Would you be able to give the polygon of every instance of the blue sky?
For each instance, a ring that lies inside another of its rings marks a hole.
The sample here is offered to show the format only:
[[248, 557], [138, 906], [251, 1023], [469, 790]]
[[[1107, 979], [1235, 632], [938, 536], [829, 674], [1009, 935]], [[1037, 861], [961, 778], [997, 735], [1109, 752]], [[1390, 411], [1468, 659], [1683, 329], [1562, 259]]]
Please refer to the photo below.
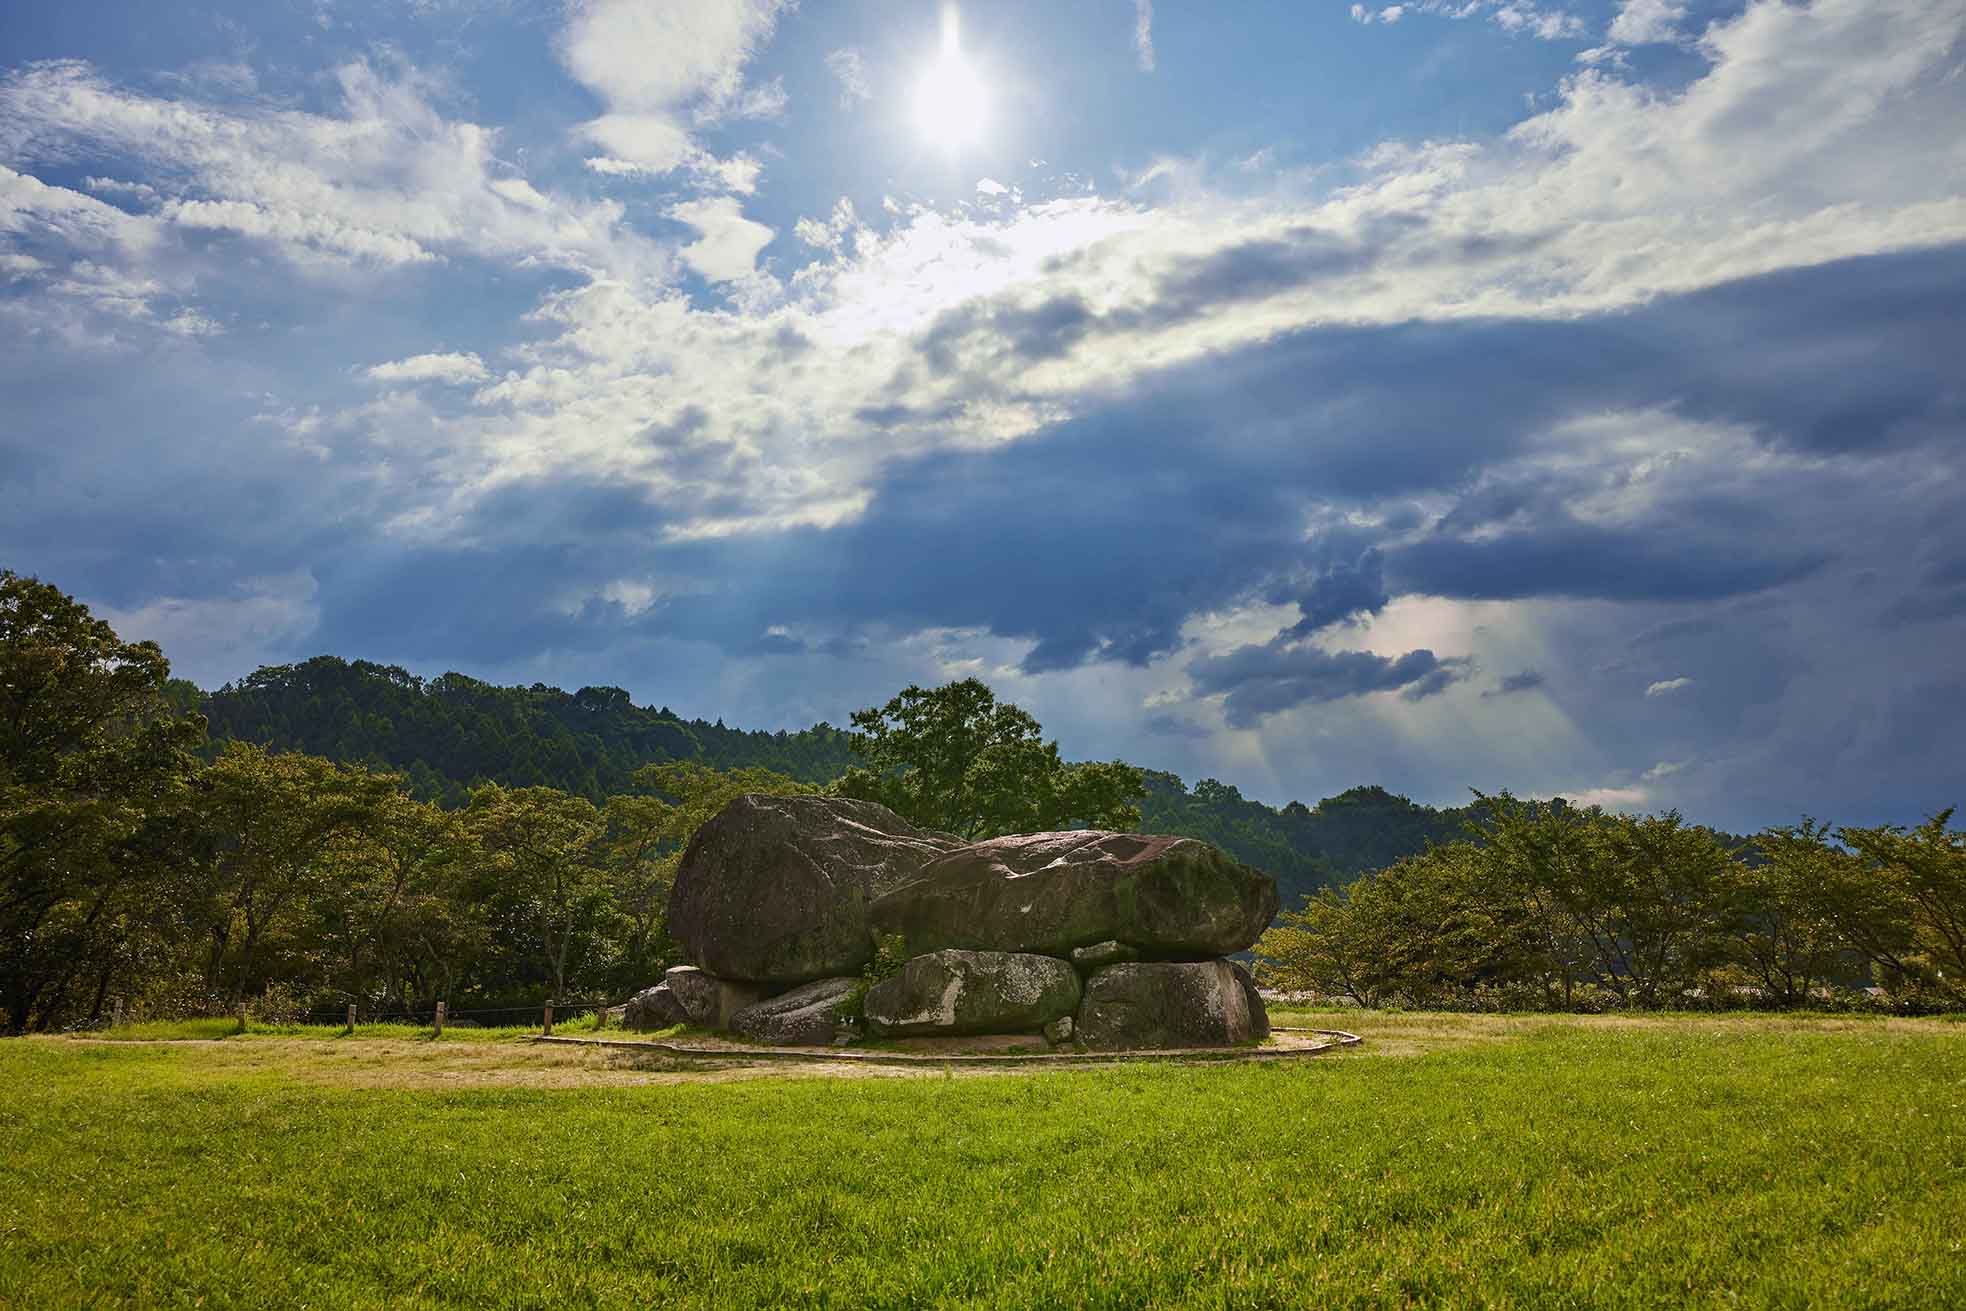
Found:
[[905, 685], [977, 674], [1037, 714], [1073, 758], [1125, 758], [1283, 802], [1376, 781], [1432, 803], [1504, 786], [1748, 827], [1800, 817], [1910, 821], [1966, 799], [1966, 497], [1966, 44], [1960, 0], [1289, 3], [1205, 6], [1123, 0], [962, 6], [906, 2], [265, 0], [254, 4], [9, 6], [0, 30], [0, 561], [69, 589], [206, 686], [320, 651], [504, 681], [623, 685], [640, 700], [753, 727], [835, 722]]

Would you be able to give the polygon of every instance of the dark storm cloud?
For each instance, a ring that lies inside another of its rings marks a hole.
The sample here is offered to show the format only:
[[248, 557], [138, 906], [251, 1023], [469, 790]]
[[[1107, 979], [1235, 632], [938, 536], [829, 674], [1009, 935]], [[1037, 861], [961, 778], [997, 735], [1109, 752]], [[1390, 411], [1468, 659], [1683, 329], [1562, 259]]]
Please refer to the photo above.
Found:
[[1300, 587], [1285, 586], [1273, 589], [1265, 599], [1275, 604], [1293, 601], [1304, 617], [1285, 632], [1288, 637], [1301, 638], [1352, 619], [1378, 613], [1390, 600], [1383, 579], [1383, 559], [1378, 549], [1365, 551], [1354, 563], [1338, 562]]
[[1534, 670], [1524, 670], [1517, 673], [1505, 676], [1494, 688], [1483, 691], [1481, 695], [1485, 698], [1518, 694], [1542, 688], [1547, 681], [1544, 675]]
[[1664, 518], [1648, 530], [1609, 530], [1559, 517], [1515, 532], [1478, 539], [1441, 534], [1388, 552], [1389, 568], [1402, 590], [1466, 599], [1513, 599], [1542, 596], [1628, 601], [1709, 600], [1751, 592], [1801, 579], [1823, 566], [1830, 556], [1820, 548], [1743, 542], [1712, 534], [1698, 541], [1683, 536], [1687, 525]]
[[1193, 661], [1188, 672], [1198, 694], [1226, 693], [1225, 714], [1230, 724], [1246, 728], [1268, 715], [1298, 707], [1398, 689], [1411, 701], [1436, 694], [1472, 671], [1467, 660], [1439, 658], [1430, 650], [1420, 649], [1395, 658], [1362, 651], [1331, 652], [1318, 647], [1279, 640]]
[[[422, 647], [484, 641], [513, 656], [582, 642], [581, 628], [710, 640], [741, 654], [776, 624], [823, 640], [865, 627], [978, 629], [1032, 643], [1024, 668], [1041, 673], [1099, 660], [1141, 665], [1177, 650], [1188, 619], [1248, 600], [1294, 601], [1303, 612], [1297, 638], [1380, 608], [1394, 594], [1709, 603], [1811, 578], [1836, 559], [1838, 538], [1789, 520], [1791, 487], [1778, 482], [1686, 491], [1612, 527], [1576, 519], [1565, 506], [1574, 482], [1520, 463], [1535, 437], [1563, 420], [1617, 410], [1697, 405], [1780, 446], [1827, 431], [1805, 422], [1808, 395], [1842, 395], [1799, 349], [1766, 351], [1768, 341], [1792, 341], [1802, 305], [1842, 335], [1867, 334], [1877, 344], [1873, 369], [1892, 372], [1908, 412], [1942, 416], [1957, 385], [1939, 374], [1928, 338], [1958, 336], [1957, 324], [1901, 316], [1873, 288], [1920, 281], [1899, 258], [1826, 266], [1577, 323], [1480, 322], [1309, 331], [1150, 379], [1130, 394], [1024, 440], [988, 450], [937, 451], [888, 465], [863, 516], [840, 527], [683, 542], [663, 541], [664, 509], [620, 488], [558, 482], [529, 483], [482, 505], [465, 529], [483, 553], [401, 552], [372, 583], [341, 569], [324, 582], [325, 631], [340, 639], [411, 624]], [[632, 618], [611, 607], [555, 611], [544, 599], [650, 573], [707, 584]], [[1966, 294], [1966, 272], [1953, 251], [1927, 258], [1921, 276]], [[484, 618], [499, 594], [539, 612], [522, 624]], [[737, 506], [740, 494], [703, 467], [704, 495]], [[1735, 346], [1720, 351], [1706, 318], [1723, 316]], [[1430, 531], [1415, 504], [1420, 496], [1446, 507]], [[1496, 386], [1497, 361], [1535, 384]], [[1717, 385], [1730, 370], [1746, 381], [1738, 396]], [[1328, 507], [1370, 508], [1368, 517], [1320, 515]], [[1876, 498], [1887, 515], [1890, 489], [1851, 489]], [[1871, 447], [1874, 436], [1850, 432], [1847, 446]]]
[[[745, 479], [686, 422], [647, 435], [694, 487], [691, 504], [666, 506], [629, 487], [556, 477], [512, 485], [476, 506], [444, 546], [406, 542], [377, 528], [398, 508], [356, 470], [307, 456], [237, 411], [211, 424], [248, 437], [223, 448], [154, 441], [120, 464], [103, 450], [90, 471], [0, 432], [48, 494], [14, 497], [3, 544], [12, 556], [66, 519], [90, 522], [94, 541], [67, 532], [54, 577], [103, 598], [219, 595], [241, 572], [309, 569], [319, 581], [317, 649], [464, 664], [508, 663], [633, 639], [703, 639], [737, 655], [802, 641], [826, 651], [868, 629], [972, 628], [1031, 643], [1026, 670], [1053, 671], [1099, 660], [1139, 666], [1176, 651], [1191, 618], [1255, 599], [1297, 603], [1301, 638], [1414, 591], [1461, 598], [1566, 597], [1697, 606], [1822, 576], [1861, 523], [1894, 528], [1892, 487], [1854, 485], [1835, 521], [1800, 520], [1782, 481], [1683, 491], [1612, 527], [1576, 519], [1565, 506], [1577, 485], [1536, 465], [1534, 440], [1569, 419], [1652, 408], [1741, 425], [1772, 448], [1876, 451], [1962, 428], [1953, 359], [1966, 350], [1955, 307], [1966, 300], [1966, 265], [1957, 249], [1803, 269], [1572, 323], [1488, 321], [1312, 329], [1160, 374], [1039, 434], [992, 449], [931, 451], [884, 467], [863, 515], [838, 527], [676, 542], [663, 530], [707, 506], [743, 512]], [[1295, 673], [1259, 672], [1242, 661], [1209, 665], [1208, 684], [1245, 720], [1393, 674], [1363, 663], [1337, 672], [1305, 654]], [[1902, 577], [1898, 621], [1957, 612], [1950, 588], [1923, 581], [1922, 564]], [[640, 613], [594, 599], [612, 581], [649, 576], [688, 583]], [[1076, 308], [1061, 306], [1012, 324], [1035, 356], [1084, 325]], [[1946, 519], [1904, 554], [1944, 574], [1966, 554], [1966, 533]], [[1833, 361], [1867, 342], [1861, 380], [1827, 369], [1809, 347], [1815, 324]], [[1390, 690], [1436, 691], [1435, 666], [1403, 665]], [[1924, 442], [1931, 469], [1957, 470], [1957, 440]], [[92, 513], [85, 488], [108, 475], [113, 514]], [[124, 396], [121, 422], [172, 403]], [[932, 426], [933, 414], [895, 411], [892, 421]], [[215, 408], [188, 394], [187, 414]], [[781, 624], [801, 636], [765, 642]], [[1888, 408], [1856, 403], [1889, 393]]]
[[1228, 304], [1262, 299], [1317, 282], [1357, 272], [1374, 264], [1381, 253], [1371, 245], [1350, 241], [1316, 229], [1298, 228], [1280, 238], [1248, 242], [1223, 248], [1207, 255], [1183, 259], [1158, 279], [1149, 310], [1123, 320], [1125, 327], [1160, 327], [1182, 322]]
[[[987, 451], [938, 452], [892, 465], [864, 517], [831, 533], [798, 532], [796, 550], [733, 542], [714, 546], [699, 566], [715, 576], [747, 579], [744, 635], [789, 618], [978, 628], [1035, 642], [1030, 669], [1055, 669], [1090, 658], [1144, 662], [1173, 649], [1186, 619], [1254, 595], [1299, 602], [1308, 632], [1410, 590], [1461, 598], [1579, 597], [1612, 600], [1706, 600], [1742, 595], [1809, 577], [1835, 554], [1828, 540], [1784, 524], [1786, 487], [1691, 493], [1614, 528], [1580, 521], [1563, 508], [1561, 480], [1499, 487], [1481, 471], [1522, 454], [1531, 437], [1572, 416], [1680, 404], [1691, 379], [1710, 414], [1747, 425], [1773, 445], [1787, 442], [1810, 391], [1835, 390], [1800, 352], [1765, 354], [1763, 342], [1789, 335], [1800, 307], [1878, 342], [1876, 369], [1895, 369], [1909, 408], [1936, 416], [1954, 388], [1925, 342], [1957, 325], [1901, 318], [1870, 294], [1877, 281], [1913, 281], [1898, 259], [1860, 261], [1740, 284], [1736, 301], [1717, 291], [1577, 324], [1491, 322], [1312, 331], [1151, 379], [1132, 395], [1026, 440]], [[1408, 532], [1413, 495], [1451, 498], [1440, 531], [1375, 550], [1371, 526], [1308, 527], [1317, 506], [1369, 505], [1392, 521], [1377, 532]], [[1691, 326], [1722, 310], [1739, 335], [1726, 360]], [[1950, 254], [1927, 259], [1924, 279], [1947, 278], [1966, 295], [1966, 273]], [[1753, 386], [1723, 406], [1713, 383], [1729, 362]], [[1536, 385], [1494, 386], [1497, 360]]]

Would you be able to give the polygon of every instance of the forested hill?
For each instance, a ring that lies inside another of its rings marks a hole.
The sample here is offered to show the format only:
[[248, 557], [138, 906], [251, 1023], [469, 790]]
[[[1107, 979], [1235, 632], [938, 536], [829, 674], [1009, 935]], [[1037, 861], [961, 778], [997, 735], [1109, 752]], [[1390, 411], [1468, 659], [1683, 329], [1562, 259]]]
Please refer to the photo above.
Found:
[[1174, 833], [1204, 839], [1271, 873], [1278, 880], [1285, 908], [1295, 908], [1303, 895], [1425, 850], [1430, 842], [1447, 842], [1466, 837], [1467, 808], [1440, 810], [1420, 805], [1377, 786], [1356, 787], [1311, 806], [1294, 801], [1280, 809], [1243, 797], [1235, 786], [1204, 778], [1190, 792], [1175, 774], [1147, 771], [1148, 794], [1142, 802], [1143, 828], [1151, 832]]
[[471, 785], [491, 780], [512, 786], [550, 786], [595, 800], [631, 790], [630, 775], [645, 763], [695, 759], [713, 767], [763, 766], [801, 780], [822, 784], [838, 776], [853, 762], [845, 733], [824, 724], [796, 733], [747, 732], [634, 705], [624, 689], [592, 686], [570, 693], [546, 686], [500, 687], [452, 672], [427, 681], [397, 667], [323, 656], [295, 665], [267, 667], [202, 699], [213, 740], [236, 739], [406, 773], [416, 796], [448, 805], [462, 805]]
[[[598, 801], [629, 789], [633, 770], [652, 761], [697, 760], [718, 769], [760, 765], [808, 782], [828, 783], [854, 762], [846, 733], [824, 724], [794, 733], [750, 732], [634, 705], [620, 688], [500, 687], [454, 673], [425, 680], [397, 667], [323, 656], [295, 665], [267, 667], [198, 701], [215, 740], [237, 739], [405, 773], [416, 796], [448, 805], [462, 804], [471, 785], [490, 780], [514, 786], [548, 785]], [[1148, 770], [1142, 828], [1208, 840], [1277, 877], [1287, 908], [1313, 890], [1461, 836], [1465, 810], [1433, 810], [1376, 787], [1358, 787], [1309, 807], [1295, 801], [1281, 810], [1244, 797], [1232, 786], [1204, 778], [1191, 791], [1173, 774]], [[182, 682], [173, 689], [186, 704], [198, 695]]]

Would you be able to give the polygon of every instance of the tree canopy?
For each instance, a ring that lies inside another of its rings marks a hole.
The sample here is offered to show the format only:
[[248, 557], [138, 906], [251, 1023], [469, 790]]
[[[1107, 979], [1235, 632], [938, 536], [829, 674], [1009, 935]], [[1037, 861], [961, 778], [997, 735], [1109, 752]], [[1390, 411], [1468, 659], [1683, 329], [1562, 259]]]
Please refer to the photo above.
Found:
[[920, 826], [973, 839], [1011, 833], [1064, 829], [1076, 823], [1095, 828], [1133, 830], [1142, 820], [1136, 801], [1146, 789], [1142, 770], [1120, 762], [1065, 764], [1055, 742], [1044, 741], [1037, 720], [1016, 705], [998, 702], [990, 687], [972, 677], [930, 690], [912, 684], [882, 706], [854, 712], [851, 745], [864, 764], [849, 770], [835, 786], [841, 795], [880, 802]]

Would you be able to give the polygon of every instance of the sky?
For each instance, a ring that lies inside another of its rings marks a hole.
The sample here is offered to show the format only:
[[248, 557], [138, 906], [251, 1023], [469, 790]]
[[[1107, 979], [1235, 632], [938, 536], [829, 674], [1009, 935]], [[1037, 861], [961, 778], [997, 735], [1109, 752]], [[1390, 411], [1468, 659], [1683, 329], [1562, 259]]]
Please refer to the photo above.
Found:
[[0, 10], [0, 563], [59, 585], [205, 687], [321, 652], [509, 683], [624, 686], [638, 702], [766, 730], [835, 723], [907, 686], [976, 675], [1037, 716], [1066, 753], [1218, 778], [1275, 805], [1373, 782], [1437, 805], [1505, 787], [1746, 829], [1800, 819], [1909, 823], [1966, 798], [1966, 2], [1959, 0], [1420, 0], [1406, 4], [725, 0], [281, 0], [181, 5], [103, 0]]

